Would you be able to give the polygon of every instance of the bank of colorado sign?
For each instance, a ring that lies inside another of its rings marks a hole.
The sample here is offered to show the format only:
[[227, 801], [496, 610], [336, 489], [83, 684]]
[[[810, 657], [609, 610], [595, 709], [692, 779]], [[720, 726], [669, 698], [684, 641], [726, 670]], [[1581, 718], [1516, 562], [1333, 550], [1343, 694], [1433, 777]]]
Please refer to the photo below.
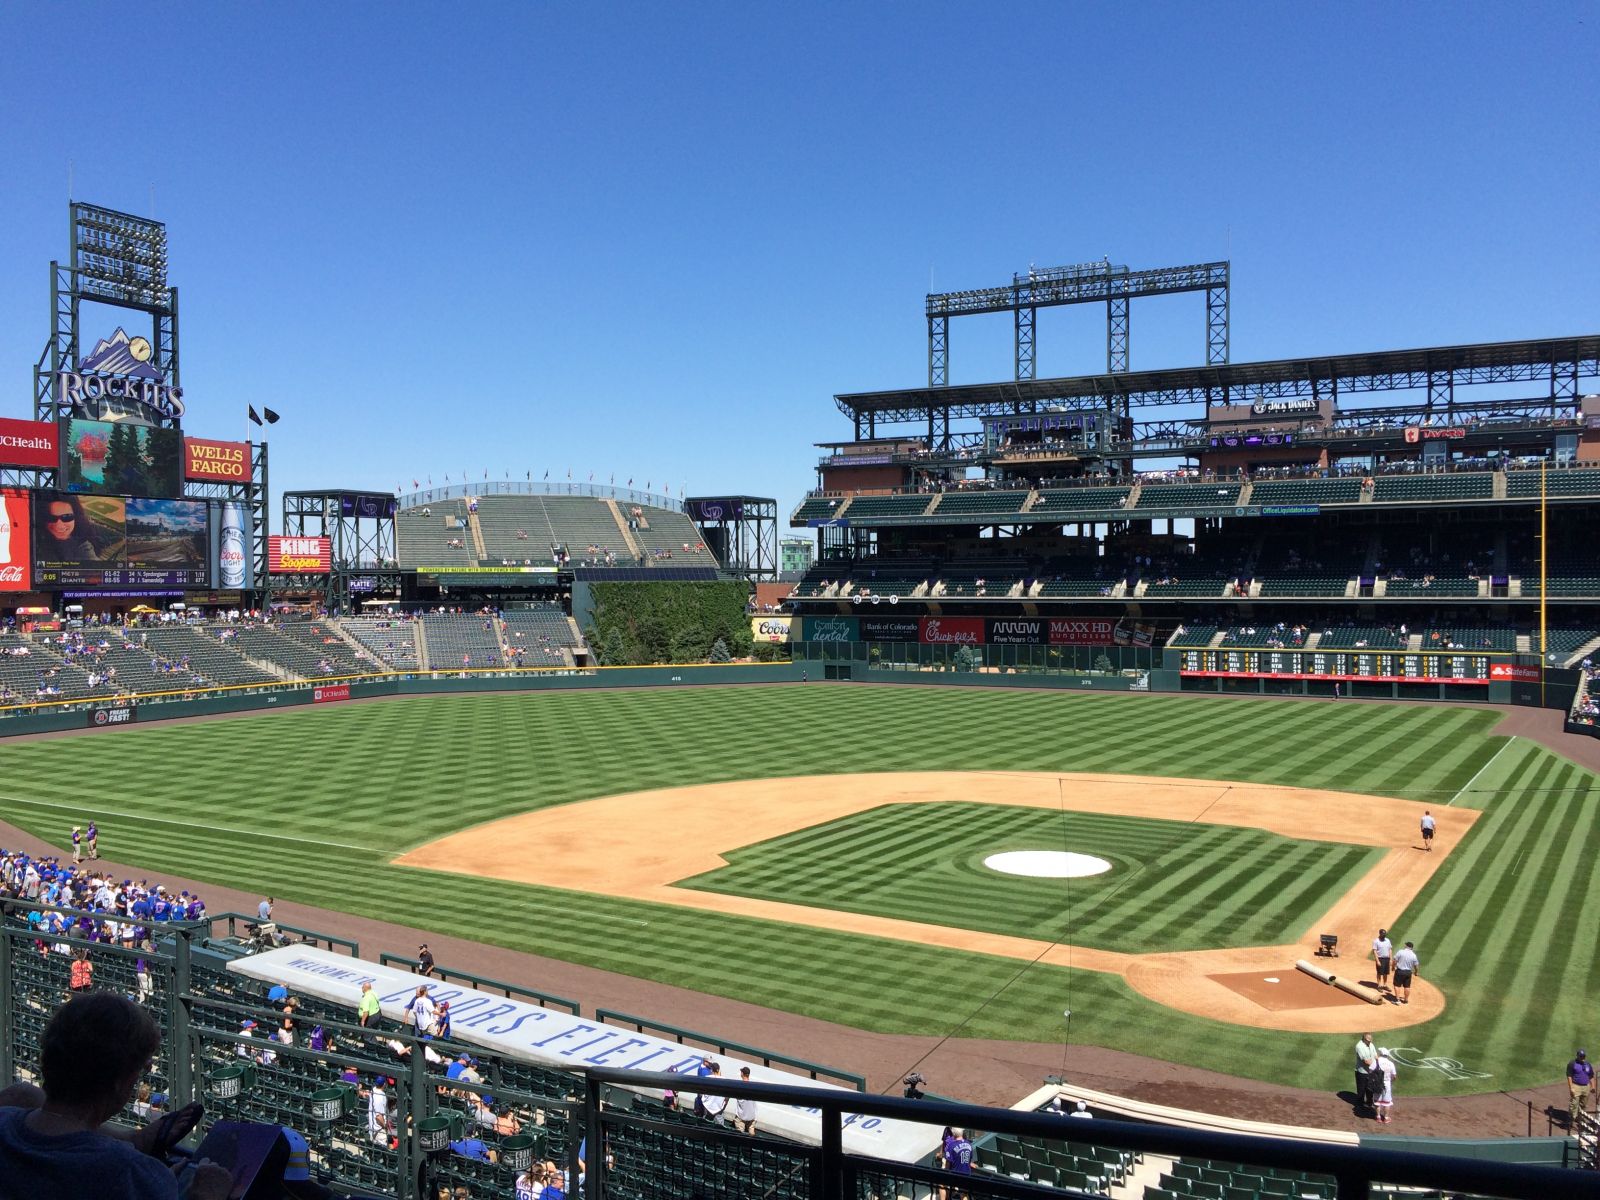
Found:
[[326, 537], [273, 536], [268, 537], [268, 566], [271, 573], [327, 574], [331, 572], [331, 540]]

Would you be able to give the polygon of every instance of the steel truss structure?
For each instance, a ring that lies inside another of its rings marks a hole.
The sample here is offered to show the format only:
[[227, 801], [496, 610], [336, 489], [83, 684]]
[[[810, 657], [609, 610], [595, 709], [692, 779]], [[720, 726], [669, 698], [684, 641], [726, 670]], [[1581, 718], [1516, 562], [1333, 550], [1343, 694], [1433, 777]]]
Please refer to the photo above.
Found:
[[351, 581], [357, 577], [372, 579], [378, 588], [398, 591], [405, 573], [397, 562], [395, 520], [391, 517], [366, 516], [343, 512], [342, 497], [373, 496], [392, 502], [393, 496], [346, 488], [285, 492], [282, 498], [282, 531], [285, 536], [326, 537], [330, 538], [332, 565], [330, 575], [281, 574], [268, 577], [273, 592], [323, 592], [329, 610], [348, 611], [352, 594]]
[[50, 336], [34, 370], [34, 419], [48, 422], [64, 415], [54, 393], [56, 372], [75, 369], [81, 356], [80, 327], [81, 307], [85, 300], [148, 314], [151, 322], [151, 364], [169, 387], [180, 387], [178, 343], [178, 290], [167, 285], [167, 243], [164, 223], [93, 205], [73, 201], [70, 205], [70, 255], [67, 267], [54, 260], [50, 263], [52, 323]]
[[1463, 411], [1455, 399], [1456, 387], [1490, 384], [1535, 383], [1545, 386], [1549, 403], [1564, 414], [1576, 411], [1580, 379], [1600, 376], [1600, 334], [1557, 339], [1478, 344], [1062, 378], [838, 394], [834, 403], [853, 422], [857, 441], [880, 437], [879, 426], [924, 425], [929, 446], [948, 446], [951, 420], [1113, 406], [1125, 415], [1137, 409], [1187, 404], [1209, 407], [1296, 398], [1338, 400], [1341, 395], [1416, 390], [1425, 394], [1424, 412], [1441, 415]]
[[727, 571], [749, 580], [775, 580], [779, 575], [777, 504], [776, 499], [748, 496], [687, 497], [684, 502], [686, 510]]
[[1014, 329], [1014, 379], [1032, 381], [1036, 376], [1036, 327], [1038, 308], [1104, 302], [1107, 312], [1106, 362], [1109, 375], [1130, 371], [1130, 301], [1134, 298], [1204, 291], [1206, 299], [1206, 364], [1219, 366], [1229, 362], [1230, 263], [1224, 262], [1135, 270], [1107, 261], [1016, 273], [1008, 286], [926, 295], [925, 308], [928, 324], [928, 387], [949, 387], [950, 318], [983, 313], [1012, 312]]
[[[67, 265], [51, 261], [51, 333], [34, 368], [34, 420], [53, 422], [71, 415], [70, 408], [54, 394], [57, 372], [76, 370], [81, 358], [81, 307], [86, 301], [146, 314], [150, 321], [151, 363], [168, 387], [181, 387], [178, 329], [178, 289], [167, 282], [167, 237], [164, 223], [91, 204], [69, 203], [70, 254]], [[240, 482], [187, 482], [183, 489], [184, 498], [241, 503], [248, 514], [250, 546], [258, 592], [264, 591], [267, 569], [268, 446], [251, 442], [249, 481]], [[0, 471], [0, 486], [47, 490], [59, 486], [56, 470], [8, 467]], [[177, 427], [176, 418], [160, 422]]]

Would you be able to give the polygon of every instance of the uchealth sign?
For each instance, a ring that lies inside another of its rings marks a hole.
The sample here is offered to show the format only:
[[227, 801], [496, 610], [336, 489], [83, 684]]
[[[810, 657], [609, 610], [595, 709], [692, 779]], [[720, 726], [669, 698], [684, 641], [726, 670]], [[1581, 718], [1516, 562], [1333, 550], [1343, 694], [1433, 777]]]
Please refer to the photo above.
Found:
[[1097, 646], [1114, 644], [1116, 625], [1115, 619], [1101, 618], [1053, 618], [1048, 620], [1048, 644], [1053, 645], [1086, 645]]
[[[285, 985], [291, 995], [307, 995], [348, 1008], [353, 1019], [364, 982], [371, 984], [383, 1017], [399, 1025], [406, 1021], [405, 1005], [423, 982], [434, 1001], [449, 1001], [453, 1041], [471, 1044], [513, 1060], [577, 1072], [592, 1067], [687, 1075], [678, 1096], [689, 1092], [705, 1050], [524, 1001], [452, 983], [428, 982], [407, 971], [315, 948], [295, 946], [253, 955], [228, 963], [229, 972], [265, 983]], [[845, 1152], [900, 1162], [916, 1162], [939, 1142], [938, 1127], [884, 1118], [847, 1116], [842, 1133]], [[821, 1140], [821, 1118], [818, 1109], [762, 1102], [757, 1115], [761, 1127], [817, 1146]], [[742, 1067], [749, 1067], [752, 1082], [789, 1085], [839, 1093], [848, 1089], [727, 1054], [715, 1054], [724, 1079], [739, 1079]]]
[[791, 640], [792, 617], [788, 616], [770, 616], [752, 617], [751, 623], [753, 641], [767, 643], [785, 643]]
[[250, 478], [250, 443], [243, 443], [184, 437], [185, 465], [184, 479], [192, 481], [230, 482], [248, 482]]
[[926, 617], [921, 619], [919, 639], [924, 644], [980, 645], [984, 643], [985, 631], [985, 620], [979, 617]]
[[331, 540], [327, 537], [312, 537], [273, 535], [268, 537], [268, 565], [271, 573], [327, 574], [331, 572]]
[[57, 436], [58, 428], [56, 423], [0, 418], [0, 466], [17, 466], [59, 469], [61, 465]]
[[345, 684], [337, 685], [324, 685], [313, 688], [313, 703], [317, 704], [344, 701], [351, 699], [350, 686]]
[[31, 538], [30, 501], [27, 491], [13, 489], [0, 489], [0, 593], [30, 591], [31, 560], [30, 547]]

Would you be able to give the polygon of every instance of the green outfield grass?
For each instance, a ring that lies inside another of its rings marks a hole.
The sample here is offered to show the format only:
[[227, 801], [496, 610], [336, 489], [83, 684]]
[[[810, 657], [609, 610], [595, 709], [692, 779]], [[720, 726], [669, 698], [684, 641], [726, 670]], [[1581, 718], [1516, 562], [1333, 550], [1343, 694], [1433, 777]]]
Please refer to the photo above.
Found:
[[[887, 805], [725, 854], [730, 866], [681, 881], [680, 886], [1033, 938], [1136, 953], [1272, 944], [1294, 940], [1383, 854], [1377, 848], [1295, 840], [1252, 829], [1096, 814], [951, 802]], [[1113, 863], [1110, 872], [1072, 880], [1017, 877], [985, 868], [984, 857], [1008, 850], [1068, 850], [1097, 855]]]
[[1533, 745], [1486, 736], [1495, 714], [1468, 708], [1385, 706], [919, 688], [791, 686], [424, 698], [279, 713], [0, 746], [0, 815], [61, 845], [72, 824], [98, 819], [103, 852], [118, 859], [342, 910], [400, 921], [881, 1031], [1059, 1042], [1064, 1008], [1073, 1009], [1072, 1039], [1312, 1088], [1347, 1088], [1351, 1038], [1271, 1034], [1192, 1018], [1143, 1001], [1115, 977], [749, 919], [389, 866], [393, 854], [465, 826], [537, 807], [629, 790], [790, 774], [910, 769], [1092, 771], [1247, 780], [1368, 792], [1481, 807], [1487, 815], [1411, 909], [1391, 924], [1419, 944], [1424, 974], [1448, 990], [1446, 1013], [1396, 1040], [1463, 1069], [1408, 1071], [1407, 1093], [1484, 1091], [1558, 1078], [1597, 986], [1593, 949], [1600, 909], [1593, 817], [1597, 777]]

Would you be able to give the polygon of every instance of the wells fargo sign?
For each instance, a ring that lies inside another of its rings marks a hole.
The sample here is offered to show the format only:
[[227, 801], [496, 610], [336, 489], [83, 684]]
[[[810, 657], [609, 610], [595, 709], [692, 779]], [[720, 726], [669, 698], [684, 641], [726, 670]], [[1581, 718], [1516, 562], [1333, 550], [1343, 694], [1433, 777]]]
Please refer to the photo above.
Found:
[[192, 481], [229, 482], [248, 482], [250, 478], [250, 445], [243, 443], [186, 437], [184, 441], [185, 451], [185, 479]]

